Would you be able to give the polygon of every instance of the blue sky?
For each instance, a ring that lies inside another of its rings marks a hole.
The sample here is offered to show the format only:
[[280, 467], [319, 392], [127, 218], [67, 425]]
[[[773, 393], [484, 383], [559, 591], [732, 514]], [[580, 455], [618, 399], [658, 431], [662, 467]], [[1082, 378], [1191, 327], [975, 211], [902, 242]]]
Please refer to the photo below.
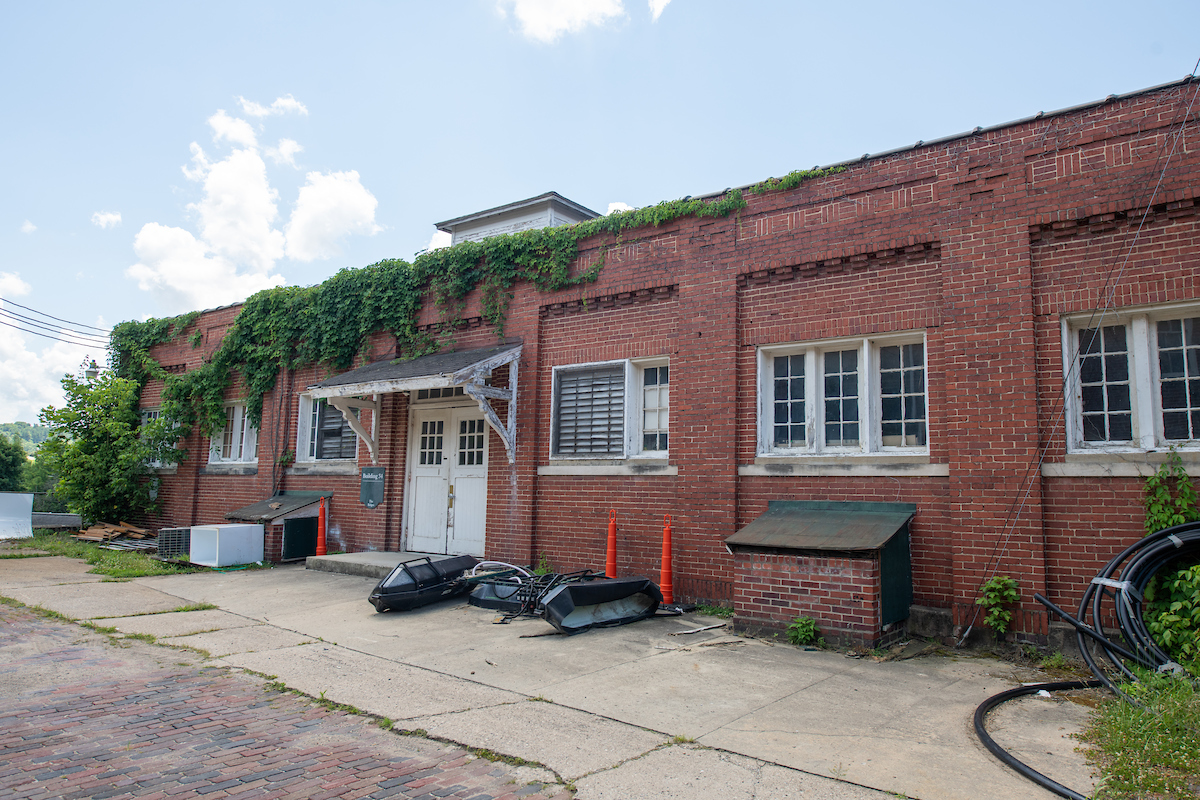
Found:
[[[412, 256], [431, 244], [436, 222], [553, 190], [599, 212], [709, 192], [1084, 102], [1183, 78], [1200, 58], [1200, 3], [1174, 2], [848, 4], [690, 0], [494, 0], [320, 3], [292, 2], [117, 3], [7, 3], [0, 7], [0, 67], [4, 122], [0, 129], [0, 321], [32, 328], [13, 312], [61, 328], [35, 311], [70, 321], [74, 331], [236, 301], [264, 285], [319, 283], [339, 269]], [[103, 347], [56, 343], [0, 324], [0, 421], [36, 421], [38, 408], [61, 401], [57, 380], [91, 354], [103, 363]]]

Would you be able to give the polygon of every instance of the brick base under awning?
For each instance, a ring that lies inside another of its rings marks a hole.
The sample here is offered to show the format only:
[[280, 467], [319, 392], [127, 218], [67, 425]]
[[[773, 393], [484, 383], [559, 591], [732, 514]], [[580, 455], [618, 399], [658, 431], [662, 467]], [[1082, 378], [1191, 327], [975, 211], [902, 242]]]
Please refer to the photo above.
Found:
[[918, 508], [912, 503], [793, 501], [769, 501], [767, 511], [726, 540], [735, 564], [734, 629], [757, 634], [782, 634], [796, 617], [812, 617], [822, 636], [829, 644], [876, 647], [889, 645], [903, 636], [912, 598], [909, 523]]
[[734, 629], [757, 635], [782, 634], [796, 616], [808, 616], [815, 620], [822, 636], [828, 643], [841, 646], [883, 647], [901, 639], [905, 634], [904, 621], [885, 626], [881, 625], [881, 571], [878, 551], [840, 554], [820, 553], [799, 553], [794, 550], [739, 550], [734, 553], [736, 576], [734, 599]]

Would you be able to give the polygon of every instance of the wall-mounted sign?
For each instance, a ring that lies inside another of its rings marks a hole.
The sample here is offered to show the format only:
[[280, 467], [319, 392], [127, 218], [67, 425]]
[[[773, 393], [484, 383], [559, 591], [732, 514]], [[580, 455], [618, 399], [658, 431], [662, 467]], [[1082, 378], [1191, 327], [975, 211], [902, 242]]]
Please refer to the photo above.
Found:
[[368, 509], [373, 509], [383, 502], [384, 496], [385, 467], [364, 467], [361, 471], [360, 500]]

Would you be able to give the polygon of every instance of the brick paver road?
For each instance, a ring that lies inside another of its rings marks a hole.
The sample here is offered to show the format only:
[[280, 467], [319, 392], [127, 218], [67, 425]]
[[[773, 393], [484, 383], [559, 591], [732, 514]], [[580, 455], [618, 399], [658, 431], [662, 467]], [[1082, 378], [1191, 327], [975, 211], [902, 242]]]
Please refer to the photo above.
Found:
[[[0, 604], [0, 797], [11, 798], [309, 798], [468, 798], [472, 800], [544, 800], [542, 784], [529, 784], [524, 770], [479, 758], [451, 745], [386, 732], [367, 718], [331, 711], [307, 699], [267, 689], [261, 679], [203, 667], [190, 655], [136, 642], [125, 648], [75, 625], [44, 619], [25, 609]], [[555, 800], [570, 796], [561, 790]]]

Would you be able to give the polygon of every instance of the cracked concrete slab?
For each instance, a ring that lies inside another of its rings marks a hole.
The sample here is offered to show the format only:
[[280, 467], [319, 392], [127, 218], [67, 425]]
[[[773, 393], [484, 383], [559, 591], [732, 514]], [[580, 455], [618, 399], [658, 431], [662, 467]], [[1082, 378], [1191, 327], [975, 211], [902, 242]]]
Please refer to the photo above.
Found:
[[173, 612], [139, 616], [95, 619], [94, 623], [101, 626], [116, 628], [119, 632], [129, 634], [148, 634], [158, 638], [184, 636], [204, 631], [237, 628], [255, 625], [255, 621], [217, 609], [207, 609], [184, 612]]
[[758, 760], [693, 745], [684, 744], [660, 749], [611, 769], [576, 780], [577, 800], [714, 800], [883, 800], [895, 795], [762, 762]]
[[353, 706], [362, 710], [401, 722], [416, 718], [525, 701], [522, 695], [401, 664], [327, 643], [319, 642], [309, 645], [256, 653], [235, 654], [219, 659], [221, 663], [275, 676], [290, 687], [310, 695]]
[[190, 647], [203, 651], [213, 658], [219, 658], [236, 654], [271, 651], [311, 644], [317, 640], [289, 631], [285, 631], [266, 624], [251, 624], [246, 626], [194, 633], [175, 637], [158, 639], [161, 643], [174, 646]]
[[568, 780], [615, 765], [645, 753], [669, 740], [665, 735], [546, 702], [529, 700], [490, 708], [414, 719], [406, 722], [405, 728], [421, 728], [436, 736], [544, 764]]
[[42, 585], [7, 588], [2, 593], [27, 605], [41, 607], [74, 619], [88, 620], [136, 615], [159, 611], [169, 611], [186, 605], [180, 598], [133, 582], [79, 582], [70, 584], [68, 592], [65, 586]]
[[3, 569], [0, 569], [0, 593], [12, 596], [7, 590], [19, 587], [30, 587], [74, 583], [92, 583], [101, 582], [105, 576], [90, 574], [91, 566], [81, 560], [55, 556], [43, 556], [34, 558], [2, 559]]

